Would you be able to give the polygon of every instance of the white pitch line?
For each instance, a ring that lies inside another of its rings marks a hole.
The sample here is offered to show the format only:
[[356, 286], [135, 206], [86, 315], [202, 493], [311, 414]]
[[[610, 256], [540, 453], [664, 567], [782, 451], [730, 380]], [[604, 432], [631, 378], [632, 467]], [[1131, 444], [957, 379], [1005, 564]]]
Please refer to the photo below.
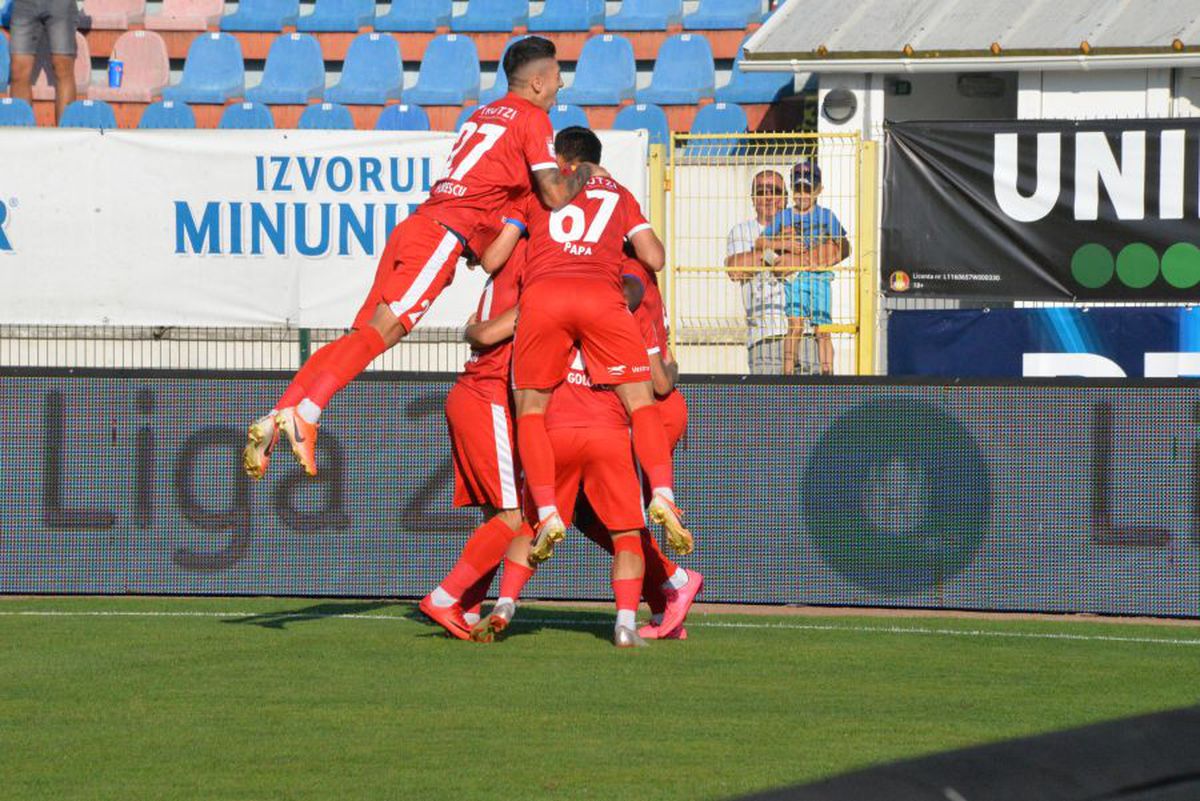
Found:
[[[875, 634], [1052, 640], [1079, 642], [1101, 642], [1187, 646], [1200, 646], [1200, 638], [1167, 638], [1037, 632], [1016, 632], [979, 629], [954, 629], [890, 626], [842, 626], [823, 624], [759, 623], [692, 620], [688, 624], [694, 628], [714, 628], [858, 633]], [[337, 619], [420, 623], [412, 617], [400, 615], [347, 613], [281, 613], [238, 611], [130, 611], [108, 610], [83, 611], [47, 610], [0, 610], [0, 617], [42, 617], [223, 618], [260, 618], [272, 620]], [[514, 620], [513, 626], [523, 626], [548, 624], [580, 628], [612, 625], [608, 620], [578, 620], [558, 618], [535, 618]]]

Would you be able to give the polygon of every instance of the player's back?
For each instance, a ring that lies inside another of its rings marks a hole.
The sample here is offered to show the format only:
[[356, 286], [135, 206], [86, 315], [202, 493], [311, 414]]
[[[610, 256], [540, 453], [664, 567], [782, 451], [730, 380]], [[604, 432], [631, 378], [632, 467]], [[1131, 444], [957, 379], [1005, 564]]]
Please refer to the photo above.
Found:
[[548, 430], [563, 428], [614, 429], [626, 430], [629, 425], [629, 418], [619, 398], [610, 386], [593, 386], [582, 355], [577, 348], [572, 351], [570, 365], [566, 377], [553, 391], [545, 416], [545, 425]]
[[[462, 384], [481, 395], [491, 398], [507, 396], [513, 344], [510, 338], [489, 347], [481, 349], [472, 348], [471, 353], [458, 380]], [[517, 305], [519, 284], [525, 257], [526, 244], [521, 241], [503, 267], [488, 278], [476, 310], [476, 321], [483, 322], [494, 319]]]
[[480, 233], [493, 226], [500, 213], [511, 200], [534, 190], [532, 172], [544, 169], [557, 169], [553, 143], [553, 129], [544, 110], [523, 98], [510, 94], [475, 111], [461, 127], [448, 159], [446, 176], [435, 183], [427, 200], [420, 206], [418, 213], [432, 217], [466, 239], [477, 252], [488, 244]]
[[541, 204], [535, 197], [530, 200], [527, 216], [529, 223], [529, 247], [523, 282], [525, 288], [546, 278], [587, 277], [609, 281], [619, 289], [625, 240], [648, 226], [636, 198], [613, 178], [596, 176], [591, 178], [573, 201], [558, 211], [553, 211]]

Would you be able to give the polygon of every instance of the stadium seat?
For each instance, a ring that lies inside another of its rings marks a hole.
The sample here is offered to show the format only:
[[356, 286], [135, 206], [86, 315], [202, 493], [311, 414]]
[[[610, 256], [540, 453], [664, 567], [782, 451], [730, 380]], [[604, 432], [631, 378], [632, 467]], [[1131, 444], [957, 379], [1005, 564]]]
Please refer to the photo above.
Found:
[[82, 128], [111, 129], [117, 127], [115, 116], [112, 108], [104, 100], [77, 100], [69, 104], [64, 111], [59, 123], [59, 128]]
[[558, 98], [563, 104], [588, 105], [619, 105], [622, 101], [633, 99], [636, 88], [636, 62], [632, 46], [626, 37], [610, 34], [603, 34], [590, 37], [584, 45], [577, 64], [572, 85], [560, 91]]
[[648, 131], [650, 144], [670, 144], [670, 128], [665, 112], [658, 106], [650, 104], [636, 104], [621, 109], [616, 116], [613, 125], [613, 129], [630, 131], [644, 129]]
[[369, 28], [374, 24], [375, 6], [374, 0], [317, 0], [313, 13], [298, 18], [297, 29], [304, 32], [356, 32], [363, 28]]
[[296, 27], [299, 15], [299, 0], [239, 0], [237, 10], [221, 18], [220, 25], [221, 30], [247, 32], [282, 32], [284, 27]]
[[[739, 105], [718, 102], [700, 108], [695, 117], [689, 133], [693, 134], [712, 134], [717, 135], [746, 133], [749, 126], [747, 116]], [[690, 156], [716, 157], [733, 155], [742, 143], [740, 138], [714, 139], [689, 143], [684, 154]]]
[[603, 25], [605, 13], [605, 0], [546, 0], [542, 12], [538, 15], [529, 17], [528, 30], [532, 32], [541, 31], [586, 31]]
[[481, 105], [471, 105], [463, 108], [456, 119], [453, 130], [458, 131], [467, 120]]
[[790, 72], [745, 72], [740, 68], [744, 55], [743, 47], [734, 63], [729, 82], [715, 91], [715, 101], [732, 103], [773, 103], [794, 93], [794, 74]]
[[211, 104], [223, 104], [230, 99], [242, 96], [245, 90], [244, 67], [240, 43], [233, 35], [226, 33], [211, 33], [196, 37], [190, 45], [179, 84], [163, 89], [163, 99], [177, 102]]
[[408, 104], [394, 104], [385, 107], [378, 119], [375, 126], [376, 130], [407, 131], [428, 131], [430, 127], [430, 121], [426, 112], [419, 106]]
[[144, 111], [137, 127], [142, 130], [149, 129], [194, 129], [196, 125], [195, 115], [186, 103], [177, 103], [173, 101], [162, 101], [149, 105]]
[[0, 92], [7, 92], [10, 76], [10, 54], [7, 36], [0, 34]]
[[638, 103], [653, 103], [661, 105], [677, 105], [696, 104], [703, 98], [711, 98], [714, 92], [715, 72], [712, 51], [705, 36], [690, 34], [679, 34], [666, 39], [659, 49], [649, 87], [636, 93]]
[[146, 16], [144, 23], [145, 29], [160, 30], [206, 30], [219, 22], [223, 9], [223, 0], [164, 0], [160, 14]]
[[264, 129], [271, 129], [275, 128], [273, 117], [269, 109], [262, 104], [251, 102], [243, 102], [226, 106], [218, 124], [218, 129], [236, 129], [241, 130]]
[[298, 129], [315, 130], [351, 130], [355, 128], [353, 117], [348, 109], [344, 106], [339, 104], [329, 102], [309, 105], [301, 115], [298, 125]]
[[[35, 62], [31, 92], [33, 100], [54, 100], [56, 79], [55, 79], [50, 57], [48, 37], [42, 36]], [[91, 57], [88, 42], [78, 30], [76, 36], [77, 55], [74, 64], [74, 73], [78, 98], [86, 98], [91, 84]]]
[[604, 25], [606, 30], [613, 31], [665, 31], [668, 27], [681, 24], [683, 4], [682, 0], [623, 0], [617, 14], [606, 18]]
[[0, 0], [0, 27], [1, 27], [7, 30], [10, 26], [12, 7], [12, 0]]
[[0, 127], [31, 127], [37, 125], [33, 109], [29, 102], [22, 99], [5, 97], [0, 99]]
[[549, 112], [549, 116], [552, 126], [555, 131], [574, 126], [591, 127], [585, 111], [577, 105], [558, 104], [552, 107]]
[[376, 17], [374, 27], [376, 31], [387, 32], [433, 32], [440, 28], [445, 28], [449, 26], [452, 13], [452, 0], [392, 0], [389, 11], [386, 15]]
[[451, 18], [450, 29], [457, 32], [510, 32], [519, 27], [525, 27], [528, 23], [529, 3], [524, 0], [469, 0], [465, 14]]
[[744, 30], [748, 25], [760, 22], [763, 17], [761, 0], [700, 0], [699, 7], [694, 11], [683, 18], [683, 28], [690, 30]]
[[92, 30], [128, 30], [131, 24], [143, 22], [146, 8], [146, 0], [84, 0], [80, 19], [81, 25], [86, 20]]
[[116, 101], [149, 103], [160, 94], [169, 81], [170, 68], [167, 47], [161, 36], [152, 31], [137, 30], [124, 32], [113, 45], [112, 58], [123, 62], [123, 74], [120, 88], [110, 87], [103, 84], [93, 87], [88, 94], [91, 98], [109, 101]]
[[503, 69], [503, 60], [509, 49], [514, 43], [527, 37], [527, 34], [510, 38], [503, 49], [496, 69], [495, 80], [492, 86], [481, 92], [479, 99], [481, 105], [491, 102], [507, 94], [508, 90], [508, 84], [507, 77]]
[[246, 99], [256, 103], [275, 104], [306, 104], [310, 101], [322, 99], [325, 88], [325, 69], [321, 48], [316, 38], [309, 34], [293, 33], [278, 36], [272, 42], [264, 68], [261, 84], [246, 91]]
[[357, 36], [351, 43], [345, 59], [339, 83], [327, 90], [325, 96], [327, 100], [338, 103], [383, 105], [389, 100], [400, 100], [404, 78], [400, 48], [393, 36], [377, 33], [365, 33]]
[[480, 69], [476, 46], [470, 37], [453, 34], [446, 34], [434, 38], [428, 45], [420, 67], [417, 83], [404, 94], [407, 101], [421, 105], [459, 105], [479, 97]]

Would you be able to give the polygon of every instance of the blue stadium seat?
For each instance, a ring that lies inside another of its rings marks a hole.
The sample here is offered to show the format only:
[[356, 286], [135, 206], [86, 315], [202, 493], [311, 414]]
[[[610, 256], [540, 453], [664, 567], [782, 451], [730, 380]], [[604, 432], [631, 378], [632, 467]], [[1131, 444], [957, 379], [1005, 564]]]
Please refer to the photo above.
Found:
[[310, 34], [292, 33], [276, 37], [271, 45], [266, 62], [261, 83], [245, 92], [246, 99], [257, 103], [276, 104], [306, 104], [311, 100], [321, 100], [325, 89], [325, 73], [323, 56], [317, 39]]
[[557, 131], [572, 126], [591, 127], [585, 111], [577, 105], [558, 104], [552, 107], [549, 112], [549, 116], [553, 129]]
[[439, 28], [445, 28], [449, 26], [452, 13], [452, 0], [392, 0], [389, 11], [386, 15], [376, 17], [374, 27], [376, 31], [387, 32], [433, 32]]
[[467, 120], [481, 105], [472, 105], [463, 108], [456, 119], [453, 130], [458, 131]]
[[429, 43], [422, 61], [416, 85], [404, 93], [407, 101], [421, 105], [459, 105], [478, 98], [480, 82], [480, 68], [476, 46], [470, 37], [454, 34], [437, 36]]
[[745, 41], [733, 65], [729, 82], [724, 86], [716, 90], [714, 97], [718, 102], [741, 103], [773, 103], [794, 93], [794, 75], [790, 72], [746, 72], [741, 69]]
[[8, 41], [6, 35], [0, 34], [0, 92], [7, 91], [10, 77], [10, 55]]
[[481, 92], [479, 99], [481, 105], [489, 103], [507, 94], [508, 90], [507, 76], [503, 69], [503, 60], [509, 49], [514, 43], [528, 37], [528, 34], [511, 37], [503, 49], [496, 69], [495, 80], [492, 86]]
[[[746, 133], [749, 126], [747, 116], [742, 108], [736, 104], [714, 103], [700, 108], [693, 122], [690, 133], [695, 134], [739, 134]], [[684, 155], [714, 157], [734, 155], [743, 141], [739, 138], [735, 139], [714, 139], [701, 142], [691, 142], [684, 150]]]
[[114, 113], [112, 107], [106, 102], [102, 100], [76, 100], [66, 107], [59, 122], [59, 128], [82, 128], [111, 129], [117, 127]]
[[697, 104], [702, 98], [712, 97], [714, 92], [715, 70], [712, 52], [707, 39], [703, 35], [679, 34], [666, 39], [659, 49], [649, 87], [636, 93], [638, 103], [653, 103], [663, 105]]
[[611, 34], [591, 36], [585, 43], [577, 63], [572, 86], [560, 91], [558, 98], [561, 103], [580, 105], [618, 105], [624, 100], [633, 99], [636, 88], [636, 63], [632, 45], [625, 37]]
[[244, 66], [240, 44], [237, 38], [227, 33], [208, 33], [197, 36], [190, 45], [179, 85], [163, 89], [163, 99], [189, 103], [223, 104], [231, 98], [242, 96], [245, 90]]
[[529, 5], [525, 0], [469, 0], [466, 13], [451, 19], [451, 30], [459, 32], [499, 32], [512, 31], [517, 27], [527, 26]]
[[408, 104], [394, 104], [385, 107], [377, 120], [375, 130], [408, 131], [428, 131], [430, 127], [430, 121], [426, 112], [419, 106]]
[[225, 108], [218, 125], [218, 129], [236, 129], [241, 130], [264, 129], [271, 129], [275, 127], [273, 117], [269, 109], [265, 105], [251, 102], [243, 102], [230, 105]]
[[265, 32], [281, 32], [284, 27], [296, 27], [299, 14], [299, 0], [240, 0], [236, 11], [221, 18], [219, 27], [224, 31]]
[[344, 106], [339, 104], [329, 102], [309, 105], [301, 115], [298, 125], [298, 129], [315, 130], [353, 130], [355, 127], [353, 118], [349, 110]]
[[193, 129], [197, 126], [194, 114], [188, 104], [172, 101], [161, 101], [150, 105], [144, 110], [138, 125], [138, 129]]
[[313, 13], [299, 18], [296, 29], [303, 32], [356, 32], [362, 28], [369, 28], [374, 24], [375, 6], [374, 0], [317, 0]]
[[0, 0], [0, 27], [7, 30], [10, 26], [13, 1], [12, 0]]
[[650, 104], [635, 104], [621, 109], [614, 120], [613, 129], [630, 131], [642, 129], [648, 130], [650, 144], [670, 144], [670, 133], [669, 124], [665, 113], [660, 107]]
[[543, 31], [586, 31], [603, 25], [605, 13], [605, 0], [546, 0], [541, 14], [529, 17], [528, 30], [532, 32]]
[[760, 22], [763, 18], [762, 0], [700, 0], [699, 7], [693, 12], [683, 18], [683, 28], [690, 30], [741, 30], [751, 24]]
[[623, 0], [617, 14], [606, 18], [605, 29], [611, 31], [664, 31], [670, 26], [681, 24], [683, 0]]
[[0, 127], [31, 127], [36, 125], [35, 114], [30, 103], [22, 99], [5, 97], [0, 99]]
[[395, 38], [386, 34], [374, 33], [365, 33], [357, 36], [351, 43], [345, 59], [339, 83], [327, 90], [325, 96], [327, 100], [338, 103], [383, 105], [389, 100], [400, 100], [403, 83], [403, 65], [399, 46]]

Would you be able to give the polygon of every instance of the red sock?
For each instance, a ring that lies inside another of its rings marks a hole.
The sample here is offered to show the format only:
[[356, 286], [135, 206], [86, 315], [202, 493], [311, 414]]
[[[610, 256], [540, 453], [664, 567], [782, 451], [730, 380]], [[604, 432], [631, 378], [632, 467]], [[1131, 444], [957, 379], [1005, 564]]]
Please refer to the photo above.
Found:
[[465, 591], [460, 601], [464, 612], [479, 611], [478, 608], [487, 596], [499, 566], [498, 565], [483, 575]]
[[501, 578], [499, 596], [515, 599], [519, 598], [525, 586], [534, 574], [534, 569], [505, 558], [504, 563], [504, 568]]
[[340, 344], [315, 375], [308, 387], [307, 397], [319, 407], [324, 408], [332, 397], [366, 369], [375, 358], [387, 350], [387, 345], [378, 331], [369, 325], [353, 331], [336, 341]]
[[537, 507], [556, 506], [554, 453], [545, 425], [544, 413], [530, 413], [517, 418], [517, 433], [518, 447], [527, 485]]
[[677, 566], [663, 554], [656, 540], [643, 528], [641, 535], [645, 565], [645, 571], [642, 595], [653, 614], [660, 614], [666, 609], [667, 600], [661, 585], [675, 572]]
[[307, 395], [308, 389], [314, 377], [320, 373], [330, 356], [337, 348], [344, 337], [318, 348], [301, 367], [275, 406], [276, 410], [296, 406]]
[[459, 560], [440, 585], [450, 596], [462, 599], [469, 588], [483, 576], [499, 564], [510, 542], [514, 536], [514, 532], [499, 517], [494, 517], [476, 529], [465, 545]]
[[669, 445], [658, 408], [651, 404], [637, 409], [631, 415], [633, 444], [636, 455], [653, 488], [663, 487], [673, 489], [672, 465]]
[[[641, 596], [643, 576], [623, 579], [612, 578], [612, 584], [617, 610], [636, 610]], [[626, 553], [637, 555], [639, 562], [643, 559], [641, 537], [629, 536], [623, 536], [613, 540], [614, 560], [621, 554]]]

